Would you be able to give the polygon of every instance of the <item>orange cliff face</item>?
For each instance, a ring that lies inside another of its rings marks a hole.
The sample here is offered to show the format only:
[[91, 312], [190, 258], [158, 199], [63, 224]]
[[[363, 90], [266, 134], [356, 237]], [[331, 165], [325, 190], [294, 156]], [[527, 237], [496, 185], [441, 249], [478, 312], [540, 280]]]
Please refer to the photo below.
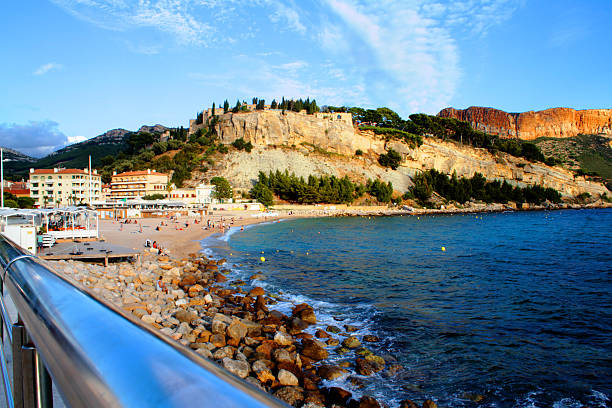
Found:
[[571, 137], [581, 134], [603, 134], [612, 135], [612, 109], [575, 110], [570, 108], [554, 108], [536, 112], [532, 111], [521, 113], [508, 113], [494, 108], [478, 107], [470, 107], [464, 110], [460, 110], [452, 108], [446, 108], [439, 112], [438, 116], [458, 119], [469, 122], [474, 129], [505, 137], [517, 137], [524, 140], [531, 140], [541, 137]]

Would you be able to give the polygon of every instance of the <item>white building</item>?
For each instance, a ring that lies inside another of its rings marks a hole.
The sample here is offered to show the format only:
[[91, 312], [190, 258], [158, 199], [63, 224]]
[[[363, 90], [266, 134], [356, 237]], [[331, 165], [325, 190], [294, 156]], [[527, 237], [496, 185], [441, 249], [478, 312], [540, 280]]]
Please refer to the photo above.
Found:
[[35, 200], [35, 204], [40, 208], [51, 207], [64, 207], [72, 205], [85, 204], [91, 204], [91, 202], [100, 200], [101, 196], [101, 177], [95, 169], [90, 173], [85, 169], [35, 169], [31, 168], [29, 176], [30, 190], [30, 196]]

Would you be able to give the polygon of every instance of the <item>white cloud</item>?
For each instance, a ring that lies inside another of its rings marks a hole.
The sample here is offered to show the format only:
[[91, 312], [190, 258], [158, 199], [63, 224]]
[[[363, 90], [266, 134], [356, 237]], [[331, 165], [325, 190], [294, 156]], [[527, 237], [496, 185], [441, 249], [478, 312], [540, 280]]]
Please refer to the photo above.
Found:
[[64, 67], [60, 64], [55, 63], [51, 62], [52, 63], [48, 63], [41, 66], [33, 72], [33, 75], [37, 75], [38, 76], [43, 75], [53, 70], [59, 70], [63, 68]]
[[27, 125], [0, 123], [0, 145], [5, 146], [35, 157], [40, 157], [45, 155], [68, 144], [69, 138], [58, 129], [58, 123], [51, 121], [30, 121]]
[[66, 141], [68, 142], [65, 144], [73, 144], [82, 142], [88, 139], [84, 136], [68, 136]]

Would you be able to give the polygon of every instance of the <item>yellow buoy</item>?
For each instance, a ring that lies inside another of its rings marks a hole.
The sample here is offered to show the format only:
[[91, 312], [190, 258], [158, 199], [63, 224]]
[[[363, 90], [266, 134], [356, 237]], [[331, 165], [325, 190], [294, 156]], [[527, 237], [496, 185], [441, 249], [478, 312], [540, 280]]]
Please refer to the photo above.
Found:
[[441, 247], [441, 249], [443, 252], [447, 250], [446, 249], [443, 245], [443, 247]]
[[265, 262], [266, 258], [265, 260], [265, 257], [262, 256], [261, 258], [260, 256], [260, 260], [261, 262]]
[[262, 254], [264, 254], [264, 251], [261, 251]]

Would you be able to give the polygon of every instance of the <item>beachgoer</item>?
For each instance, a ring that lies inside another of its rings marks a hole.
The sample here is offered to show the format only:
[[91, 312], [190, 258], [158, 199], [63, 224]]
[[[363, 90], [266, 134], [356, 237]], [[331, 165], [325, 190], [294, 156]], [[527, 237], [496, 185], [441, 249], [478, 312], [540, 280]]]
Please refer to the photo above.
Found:
[[156, 249], [158, 248], [156, 241], [153, 241], [152, 247]]
[[156, 283], [156, 290], [159, 291], [164, 291], [167, 295], [168, 291], [168, 290], [164, 282], [163, 281], [163, 276], [159, 276], [159, 278]]

